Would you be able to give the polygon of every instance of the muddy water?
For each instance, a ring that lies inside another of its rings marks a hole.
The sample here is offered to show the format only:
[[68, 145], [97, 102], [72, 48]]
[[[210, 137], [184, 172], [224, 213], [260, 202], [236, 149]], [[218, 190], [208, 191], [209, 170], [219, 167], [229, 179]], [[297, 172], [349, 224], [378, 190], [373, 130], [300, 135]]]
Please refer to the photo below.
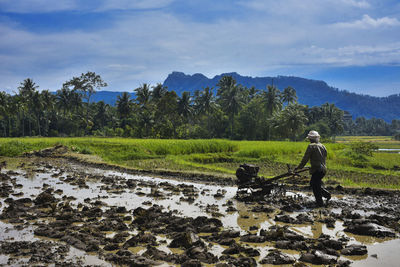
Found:
[[[101, 201], [103, 211], [110, 207], [125, 207], [128, 215], [132, 215], [132, 211], [140, 207], [147, 208], [157, 205], [162, 207], [164, 211], [170, 211], [177, 216], [193, 218], [202, 216], [218, 218], [222, 222], [224, 230], [240, 231], [240, 237], [249, 233], [260, 234], [260, 229], [267, 229], [274, 225], [287, 226], [291, 230], [307, 239], [317, 239], [323, 234], [328, 235], [336, 239], [347, 238], [349, 244], [362, 244], [367, 246], [368, 254], [361, 256], [339, 256], [343, 260], [351, 260], [351, 266], [397, 266], [400, 261], [400, 254], [398, 250], [400, 243], [400, 238], [381, 238], [351, 234], [344, 231], [345, 227], [342, 220], [338, 219], [329, 227], [324, 223], [318, 221], [327, 217], [322, 210], [305, 207], [294, 212], [284, 213], [293, 218], [305, 214], [313, 219], [312, 222], [300, 224], [280, 222], [275, 220], [276, 216], [282, 213], [279, 209], [269, 212], [256, 212], [252, 210], [258, 203], [246, 203], [235, 200], [236, 187], [196, 183], [179, 180], [132, 175], [120, 172], [103, 170], [63, 161], [33, 160], [27, 160], [24, 164], [17, 167], [10, 173], [8, 169], [3, 169], [0, 173], [7, 174], [13, 179], [13, 192], [8, 197], [15, 200], [25, 198], [35, 199], [38, 195], [46, 189], [51, 188], [57, 200], [66, 200], [74, 209], [88, 201]], [[43, 217], [36, 220], [23, 220], [17, 223], [6, 220], [0, 221], [0, 242], [11, 241], [46, 241], [61, 242], [57, 240], [36, 236], [33, 232], [37, 225], [54, 221], [51, 217]], [[73, 262], [78, 265], [113, 266], [110, 262], [106, 261], [101, 253], [87, 253], [70, 245], [69, 251], [63, 260], [67, 262]], [[327, 208], [331, 214], [340, 214], [343, 206], [355, 205], [352, 211], [364, 216], [368, 216], [375, 213], [370, 209], [364, 209], [359, 205], [360, 197], [344, 196], [338, 196], [333, 197], [333, 203], [339, 203]], [[274, 242], [252, 243], [239, 241], [239, 238], [235, 238], [236, 242], [246, 247], [250, 247], [258, 250], [260, 255], [254, 257], [257, 262], [264, 258], [274, 246]], [[174, 249], [167, 246], [173, 240], [160, 233], [157, 237], [158, 249], [167, 253], [180, 254], [186, 252], [182, 249]], [[13, 263], [17, 266], [27, 262], [27, 258], [16, 258], [12, 255], [2, 254], [0, 258], [0, 264], [4, 265]], [[210, 253], [220, 257], [227, 246], [212, 242], [206, 242]], [[303, 202], [313, 202], [310, 192], [288, 192], [286, 197], [296, 197], [301, 198]], [[121, 181], [132, 180], [135, 184], [133, 188], [113, 186], [109, 181]], [[128, 248], [132, 253], [140, 255], [146, 251], [146, 244]], [[294, 257], [299, 260], [301, 252], [297, 250], [283, 249], [281, 251]], [[0, 213], [8, 205], [4, 198], [0, 198]], [[127, 231], [130, 236], [138, 235], [139, 230], [131, 228]], [[84, 181], [84, 185], [69, 182], [77, 177]], [[105, 233], [107, 238], [113, 238], [117, 232], [110, 231]], [[380, 205], [371, 200], [369, 206]], [[176, 265], [172, 263], [163, 263], [167, 266]], [[78, 221], [75, 226], [83, 226]], [[206, 236], [210, 234], [198, 234]]]

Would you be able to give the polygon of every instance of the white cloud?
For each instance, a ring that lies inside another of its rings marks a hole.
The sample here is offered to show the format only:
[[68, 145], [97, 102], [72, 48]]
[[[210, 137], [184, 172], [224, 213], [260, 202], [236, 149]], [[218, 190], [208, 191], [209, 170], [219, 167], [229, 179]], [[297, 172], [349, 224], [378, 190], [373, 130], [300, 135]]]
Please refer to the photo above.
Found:
[[[155, 83], [163, 81], [171, 71], [175, 70], [190, 73], [203, 73], [209, 77], [224, 72], [236, 71], [242, 74], [255, 75], [264, 74], [266, 70], [282, 67], [301, 65], [353, 65], [386, 64], [400, 62], [399, 42], [395, 36], [396, 28], [389, 26], [390, 35], [379, 30], [381, 26], [398, 25], [399, 21], [388, 18], [374, 19], [364, 16], [360, 23], [377, 29], [367, 35], [357, 27], [347, 25], [335, 24], [332, 28], [332, 22], [317, 23], [314, 16], [318, 16], [318, 20], [325, 17], [328, 11], [320, 0], [285, 1], [288, 7], [278, 1], [267, 2], [269, 6], [260, 1], [249, 1], [249, 5], [260, 5], [272, 12], [271, 16], [247, 10], [251, 15], [225, 18], [222, 13], [220, 19], [209, 21], [186, 20], [170, 10], [157, 9], [169, 4], [171, 0], [137, 1], [120, 1], [102, 5], [103, 10], [141, 8], [152, 9], [145, 12], [123, 12], [110, 20], [107, 28], [99, 29], [41, 32], [31, 32], [17, 28], [18, 24], [0, 21], [0, 88], [16, 88], [23, 79], [30, 77], [43, 89], [48, 88], [54, 90], [60, 88], [63, 82], [86, 71], [96, 71], [109, 85], [108, 90], [131, 90], [144, 82]], [[349, 7], [346, 11], [361, 8], [363, 1], [339, 0], [341, 4]], [[343, 14], [331, 9], [331, 18], [335, 19], [333, 23]], [[352, 13], [348, 12], [350, 19], [355, 17]]]
[[370, 8], [371, 6], [371, 4], [364, 0], [360, 1], [354, 0], [341, 0], [341, 2], [343, 2], [345, 4], [356, 7], [361, 8]]
[[370, 17], [370, 16], [366, 14], [364, 15], [363, 15], [362, 19], [350, 22], [343, 22], [337, 23], [334, 25], [339, 27], [346, 28], [357, 28], [361, 29], [376, 28], [392, 26], [400, 26], [400, 22], [397, 18], [393, 18], [385, 17], [375, 19]]
[[397, 65], [400, 61], [400, 42], [395, 42], [393, 43], [382, 44], [373, 46], [371, 45], [354, 45], [329, 48], [320, 47], [313, 45], [309, 48], [305, 48], [303, 52], [310, 61], [310, 63], [317, 64], [329, 64], [337, 66], [356, 66], [379, 65], [389, 65], [397, 62]]

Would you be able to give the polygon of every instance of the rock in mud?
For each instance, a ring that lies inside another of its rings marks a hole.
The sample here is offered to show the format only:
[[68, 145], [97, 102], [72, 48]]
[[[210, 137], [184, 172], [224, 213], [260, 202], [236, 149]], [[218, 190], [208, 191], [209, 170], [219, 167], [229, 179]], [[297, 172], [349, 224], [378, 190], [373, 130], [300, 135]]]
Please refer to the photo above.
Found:
[[235, 243], [233, 244], [231, 244], [229, 248], [225, 249], [222, 253], [223, 254], [230, 255], [239, 254], [241, 249], [240, 245], [239, 245]]
[[318, 265], [325, 264], [323, 265], [335, 264], [337, 261], [337, 257], [330, 255], [324, 253], [318, 250], [315, 250], [310, 253], [306, 253], [302, 254], [301, 255], [299, 260], [305, 262]]
[[112, 251], [117, 250], [119, 249], [119, 245], [114, 243], [110, 243], [106, 245], [105, 245], [103, 249], [106, 251]]
[[40, 226], [34, 230], [34, 234], [38, 236], [42, 236], [52, 238], [60, 238], [64, 236], [65, 234], [65, 228], [58, 228], [46, 226]]
[[203, 233], [209, 233], [218, 232], [220, 227], [222, 227], [222, 223], [219, 219], [213, 218], [208, 218], [204, 216], [199, 216], [195, 218], [193, 222], [193, 226], [197, 227], [197, 231]]
[[0, 246], [0, 254], [8, 254], [13, 255], [9, 258], [16, 257], [29, 257], [28, 264], [23, 266], [43, 266], [53, 264], [59, 264], [64, 262], [64, 258], [69, 251], [69, 246], [65, 245], [57, 244], [52, 242], [38, 241], [30, 242], [32, 241], [19, 241], [11, 242], [3, 241]]
[[349, 232], [355, 234], [367, 236], [382, 237], [395, 237], [396, 235], [393, 231], [383, 226], [377, 225], [379, 224], [372, 223], [367, 220], [352, 220], [351, 222], [347, 223], [344, 224], [348, 226], [344, 230], [345, 232]]
[[284, 240], [280, 240], [276, 242], [275, 247], [281, 249], [288, 249], [300, 251], [303, 250], [308, 250], [308, 246], [306, 242], [304, 241], [296, 241]]
[[3, 198], [7, 198], [10, 194], [14, 192], [12, 186], [4, 182], [0, 185], [0, 197]]
[[343, 249], [341, 250], [341, 254], [344, 255], [349, 255], [347, 256], [356, 255], [365, 255], [368, 253], [367, 248], [365, 245], [352, 244], [352, 245], [347, 246]]
[[295, 218], [294, 218], [289, 215], [285, 214], [286, 215], [279, 215], [275, 216], [275, 219], [273, 220], [280, 222], [288, 223], [290, 224], [294, 224], [295, 220]]
[[336, 250], [340, 250], [344, 247], [343, 246], [342, 242], [341, 242], [337, 240], [329, 239], [324, 239], [326, 240], [322, 240], [321, 242], [324, 247], [329, 248]]
[[[257, 265], [257, 263], [255, 259], [250, 257], [240, 257], [238, 258], [230, 257], [225, 259], [227, 261], [229, 265], [227, 266], [244, 267], [256, 267]], [[224, 258], [225, 257], [220, 257], [220, 260], [223, 260]]]
[[50, 192], [50, 190], [46, 190], [46, 191], [41, 192], [34, 200], [35, 205], [50, 205], [52, 203], [57, 202], [57, 200]]
[[206, 237], [202, 237], [206, 240], [210, 242], [214, 242], [219, 244], [222, 245], [228, 246], [235, 243], [236, 242], [234, 238], [236, 238], [240, 236], [240, 231], [228, 230], [226, 230], [219, 233], [212, 233], [212, 235]]
[[179, 255], [175, 254], [167, 253], [156, 248], [148, 245], [146, 251], [141, 255], [149, 259], [159, 261], [169, 262], [177, 264], [188, 261], [187, 260], [187, 256], [185, 255]]
[[203, 245], [203, 243], [198, 236], [194, 233], [189, 231], [190, 232], [177, 233], [169, 245], [170, 248], [184, 248], [188, 249], [189, 248], [196, 245]]
[[61, 154], [64, 154], [68, 152], [68, 147], [62, 145], [58, 145], [53, 147], [43, 149], [41, 150], [28, 152], [24, 154], [24, 156], [29, 157], [35, 156], [40, 157], [49, 157]]
[[267, 242], [268, 241], [288, 240], [297, 241], [301, 241], [305, 239], [304, 236], [301, 235], [295, 232], [288, 229], [288, 226], [283, 226], [283, 227], [276, 225], [272, 225], [268, 230], [262, 229], [260, 231], [260, 235], [265, 237]]
[[124, 223], [122, 218], [114, 218], [112, 219], [108, 218], [103, 220], [102, 219], [99, 223], [98, 228], [100, 231], [124, 231], [128, 230], [128, 228], [125, 223]]
[[200, 246], [194, 246], [188, 249], [187, 249], [185, 254], [192, 259], [198, 260], [201, 262], [203, 262], [209, 264], [215, 263], [218, 261], [218, 257], [207, 251], [204, 247]]
[[296, 260], [293, 256], [280, 252], [282, 251], [277, 250], [273, 250], [269, 252], [268, 255], [259, 262], [261, 264], [271, 264], [276, 265], [289, 264], [293, 264]]
[[125, 248], [138, 246], [139, 245], [149, 245], [156, 246], [158, 245], [157, 240], [157, 239], [153, 234], [141, 232], [136, 235], [132, 237], [124, 243], [123, 247]]
[[260, 204], [255, 206], [250, 210], [253, 212], [258, 212], [273, 213], [275, 210], [276, 209], [268, 205], [264, 204], [265, 205]]
[[202, 265], [201, 261], [193, 259], [190, 259], [181, 264], [181, 267], [202, 267], [205, 265]]
[[114, 263], [118, 265], [136, 266], [140, 267], [155, 266], [159, 265], [162, 263], [147, 258], [139, 255], [134, 254], [127, 250], [124, 250], [120, 252], [120, 251], [115, 254], [111, 253], [106, 254], [105, 257], [106, 260]]
[[240, 241], [244, 242], [253, 243], [262, 243], [266, 241], [266, 240], [265, 236], [253, 235], [254, 234], [249, 234], [240, 237]]
[[82, 241], [75, 237], [71, 235], [64, 235], [60, 240], [69, 244], [72, 246], [73, 246], [78, 249], [86, 251], [86, 244]]
[[285, 205], [280, 209], [287, 212], [290, 212], [299, 211], [303, 209], [303, 206], [299, 205], [301, 204], [295, 203], [292, 203]]

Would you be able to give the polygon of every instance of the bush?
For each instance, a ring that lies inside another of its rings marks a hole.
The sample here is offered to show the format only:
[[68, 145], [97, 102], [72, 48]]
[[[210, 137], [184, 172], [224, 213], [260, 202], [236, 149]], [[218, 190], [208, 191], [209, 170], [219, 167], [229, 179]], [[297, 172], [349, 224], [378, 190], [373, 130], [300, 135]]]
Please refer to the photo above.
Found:
[[59, 135], [58, 131], [54, 129], [51, 129], [49, 132], [49, 136], [52, 137], [58, 137]]
[[398, 133], [394, 135], [394, 139], [398, 141], [400, 141], [400, 133]]
[[121, 137], [124, 135], [124, 129], [120, 128], [116, 128], [114, 131], [115, 135]]
[[350, 144], [350, 147], [346, 154], [352, 159], [359, 163], [368, 161], [368, 157], [372, 157], [373, 155], [373, 151], [378, 149], [378, 148], [375, 144], [368, 142], [356, 142]]
[[25, 143], [18, 141], [8, 141], [10, 142], [5, 142], [0, 144], [0, 156], [10, 156], [8, 157], [18, 156], [24, 152], [26, 152], [28, 149], [27, 145]]

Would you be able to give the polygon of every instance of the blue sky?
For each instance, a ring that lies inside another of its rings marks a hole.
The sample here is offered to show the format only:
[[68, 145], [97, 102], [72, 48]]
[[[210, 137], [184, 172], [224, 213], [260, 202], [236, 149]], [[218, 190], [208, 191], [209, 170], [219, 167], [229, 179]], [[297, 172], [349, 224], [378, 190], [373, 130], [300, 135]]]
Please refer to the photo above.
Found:
[[173, 71], [181, 71], [189, 74], [202, 73], [209, 77], [228, 72], [237, 72], [242, 75], [253, 76], [297, 76], [325, 81], [333, 87], [358, 93], [380, 96], [400, 93], [400, 0], [233, 0], [59, 0], [0, 0], [0, 90], [13, 92], [25, 78], [31, 78], [43, 89], [58, 90], [65, 81], [88, 71], [95, 71], [110, 85], [105, 90], [122, 91], [132, 91], [143, 83], [154, 84], [162, 81]]

